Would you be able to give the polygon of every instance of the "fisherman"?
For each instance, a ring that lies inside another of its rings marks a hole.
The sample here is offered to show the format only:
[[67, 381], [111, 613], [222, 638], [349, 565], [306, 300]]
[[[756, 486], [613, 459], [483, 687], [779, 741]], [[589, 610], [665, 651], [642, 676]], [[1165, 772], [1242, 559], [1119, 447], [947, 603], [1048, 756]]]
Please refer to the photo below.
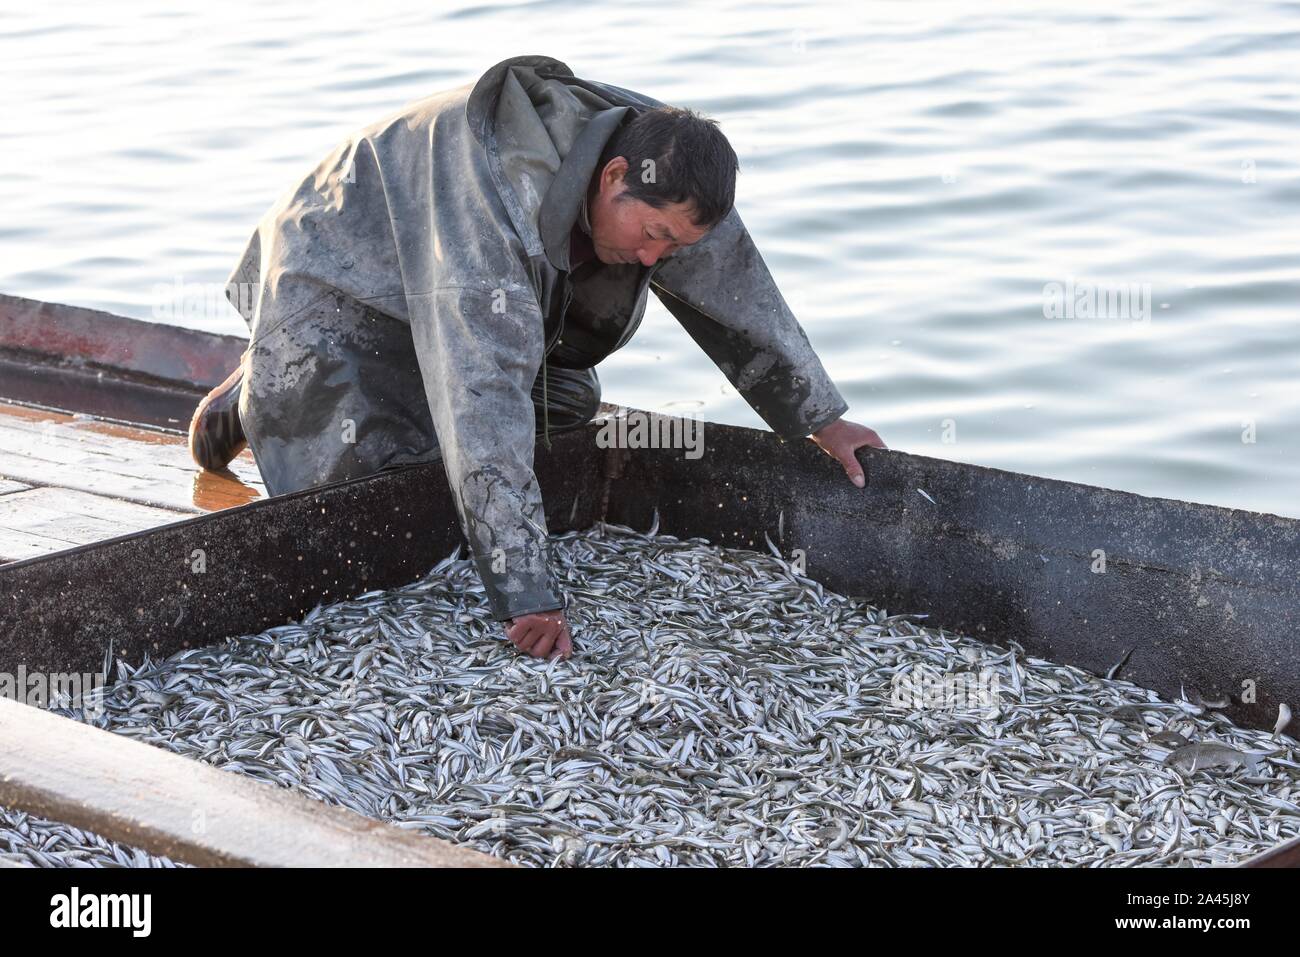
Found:
[[714, 121], [615, 86], [579, 79], [561, 61], [525, 55], [496, 64], [474, 84], [426, 98], [348, 138], [263, 217], [226, 288], [232, 304], [245, 303], [251, 341], [238, 369], [198, 405], [190, 427], [190, 449], [200, 467], [220, 470], [248, 444], [272, 496], [440, 458], [493, 615], [519, 649], [535, 657], [568, 656], [573, 648], [562, 592], [551, 568], [541, 496], [533, 469], [534, 441], [590, 422], [601, 400], [594, 366], [626, 343], [641, 321], [651, 289], [771, 428], [788, 439], [807, 437], [840, 462], [853, 484], [865, 485], [856, 448], [886, 448], [875, 431], [842, 418], [847, 408], [775, 284], [733, 205], [738, 158]]

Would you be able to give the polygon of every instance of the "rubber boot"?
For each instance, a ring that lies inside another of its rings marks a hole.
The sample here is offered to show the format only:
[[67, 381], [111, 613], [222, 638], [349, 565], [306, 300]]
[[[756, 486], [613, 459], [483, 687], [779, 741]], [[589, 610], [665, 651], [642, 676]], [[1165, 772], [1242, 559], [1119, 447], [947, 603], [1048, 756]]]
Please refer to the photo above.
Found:
[[242, 363], [221, 385], [211, 391], [199, 404], [192, 418], [189, 429], [189, 447], [194, 461], [203, 469], [222, 470], [248, 445], [239, 415], [239, 402], [243, 381], [244, 367]]

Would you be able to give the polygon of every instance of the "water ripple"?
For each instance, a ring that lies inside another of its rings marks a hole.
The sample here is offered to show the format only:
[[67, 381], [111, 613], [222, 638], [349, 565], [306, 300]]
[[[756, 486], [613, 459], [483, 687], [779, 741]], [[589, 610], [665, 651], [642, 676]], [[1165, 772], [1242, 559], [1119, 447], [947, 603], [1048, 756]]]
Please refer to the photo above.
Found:
[[[156, 284], [223, 281], [263, 211], [346, 134], [440, 88], [464, 85], [503, 57], [545, 51], [586, 75], [698, 108], [720, 119], [742, 161], [738, 203], [773, 274], [859, 417], [895, 448], [1156, 494], [1300, 516], [1300, 431], [1289, 428], [1300, 412], [1300, 259], [1294, 228], [1300, 208], [1300, 101], [1292, 83], [1300, 47], [1300, 11], [1294, 3], [1261, 3], [1247, 17], [1203, 0], [1049, 10], [1017, 0], [984, 10], [906, 5], [832, 6], [728, 0], [710, 7], [614, 2], [594, 9], [557, 0], [343, 6], [324, 18], [308, 0], [184, 7], [143, 0], [129, 19], [90, 2], [19, 10], [0, 23], [0, 82], [11, 96], [0, 132], [0, 290], [149, 317]], [[722, 421], [762, 424], [665, 311], [653, 303], [637, 339], [600, 369], [606, 397], [656, 408], [693, 408]], [[1068, 279], [1150, 288], [1150, 320], [1045, 318], [1045, 297]], [[236, 313], [193, 321], [217, 332], [246, 331]], [[954, 419], [961, 441], [940, 443], [940, 421]], [[1241, 442], [1241, 420], [1258, 423], [1258, 442]]]

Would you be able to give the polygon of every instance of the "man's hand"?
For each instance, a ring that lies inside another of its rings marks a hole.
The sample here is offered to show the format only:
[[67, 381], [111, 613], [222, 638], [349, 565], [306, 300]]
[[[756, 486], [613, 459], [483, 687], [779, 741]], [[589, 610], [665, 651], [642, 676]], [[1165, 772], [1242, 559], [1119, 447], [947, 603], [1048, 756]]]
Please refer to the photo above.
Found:
[[865, 487], [865, 478], [863, 470], [854, 453], [859, 448], [866, 446], [883, 449], [887, 448], [876, 432], [868, 427], [841, 418], [812, 434], [812, 440], [822, 449], [841, 463], [848, 477], [856, 487]]
[[507, 638], [521, 650], [534, 657], [551, 657], [568, 658], [572, 652], [572, 638], [563, 611], [554, 611], [526, 615], [511, 619], [506, 628]]

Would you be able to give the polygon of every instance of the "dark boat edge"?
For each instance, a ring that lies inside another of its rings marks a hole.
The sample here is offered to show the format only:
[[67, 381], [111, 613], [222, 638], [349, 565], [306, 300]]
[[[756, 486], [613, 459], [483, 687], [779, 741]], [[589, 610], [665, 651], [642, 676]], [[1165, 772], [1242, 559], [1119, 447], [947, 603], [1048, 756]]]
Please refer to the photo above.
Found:
[[197, 401], [234, 369], [247, 345], [247, 340], [114, 315], [103, 311], [38, 301], [0, 293], [0, 376], [7, 398], [30, 404], [166, 428], [186, 428]]

